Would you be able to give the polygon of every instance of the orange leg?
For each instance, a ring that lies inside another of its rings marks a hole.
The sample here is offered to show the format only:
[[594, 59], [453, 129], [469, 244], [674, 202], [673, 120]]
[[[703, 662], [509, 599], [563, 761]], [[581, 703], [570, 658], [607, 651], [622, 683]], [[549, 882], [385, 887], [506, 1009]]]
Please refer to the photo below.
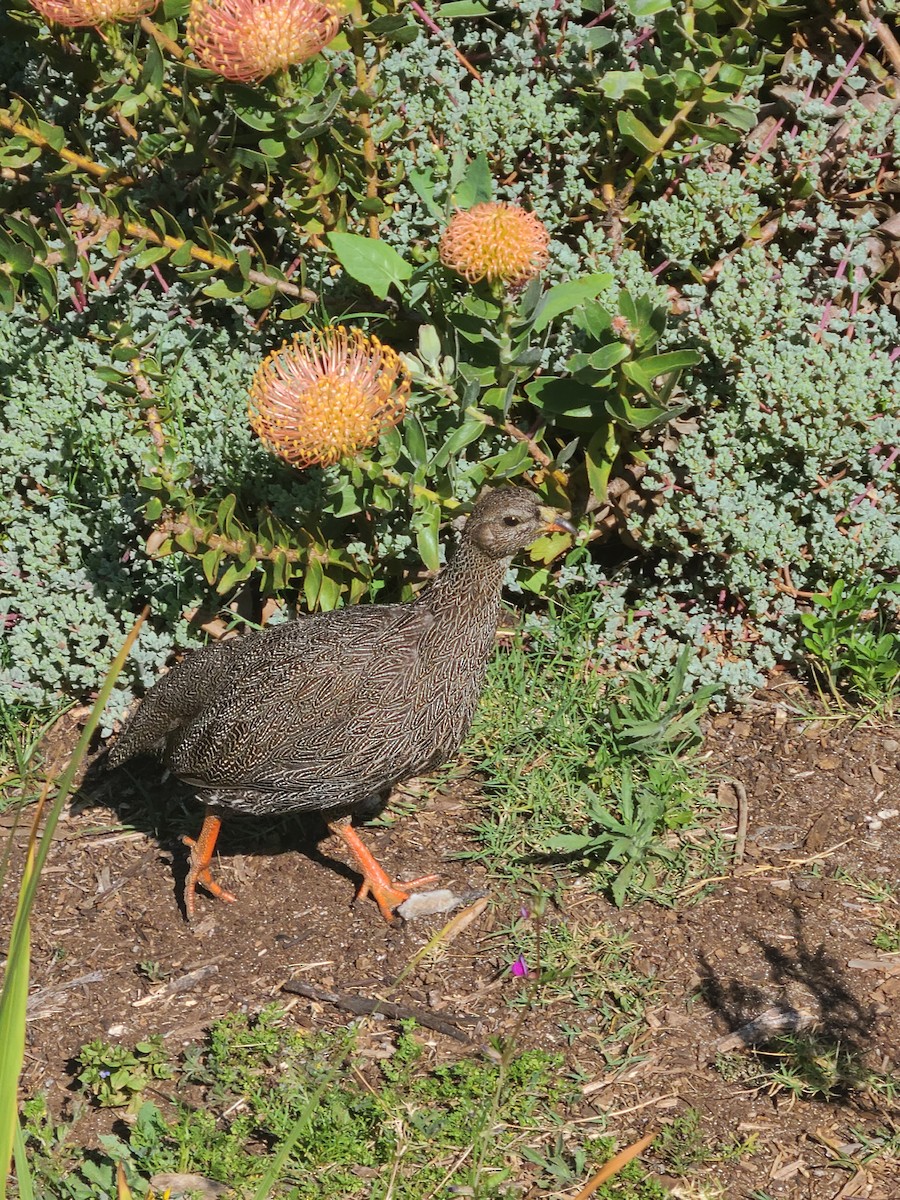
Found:
[[210, 869], [210, 864], [221, 825], [221, 819], [207, 810], [199, 836], [196, 840], [186, 836], [181, 841], [190, 848], [190, 867], [185, 881], [184, 902], [188, 920], [192, 921], [194, 916], [196, 884], [200, 884], [214, 897], [229, 902], [234, 902], [237, 898], [212, 880]]
[[355, 858], [362, 872], [363, 879], [356, 898], [361, 899], [370, 893], [376, 901], [385, 920], [391, 923], [394, 915], [393, 910], [409, 897], [410, 892], [403, 888], [412, 890], [419, 886], [435, 882], [438, 877], [433, 875], [406, 882], [401, 886], [391, 880], [351, 825], [336, 822], [328, 822], [328, 828], [343, 841]]

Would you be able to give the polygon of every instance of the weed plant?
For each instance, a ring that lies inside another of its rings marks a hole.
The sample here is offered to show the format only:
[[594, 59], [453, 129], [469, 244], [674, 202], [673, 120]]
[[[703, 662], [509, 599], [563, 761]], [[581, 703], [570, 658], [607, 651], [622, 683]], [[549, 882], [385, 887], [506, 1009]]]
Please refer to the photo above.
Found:
[[690, 696], [682, 692], [687, 665], [684, 656], [668, 681], [638, 672], [619, 678], [599, 667], [594, 649], [598, 632], [586, 604], [575, 599], [566, 608], [556, 607], [549, 623], [534, 622], [494, 656], [475, 726], [466, 746], [466, 761], [484, 777], [483, 798], [473, 831], [482, 848], [471, 854], [498, 876], [520, 884], [554, 863], [566, 862], [590, 870], [617, 905], [645, 895], [670, 904], [682, 881], [696, 871], [714, 873], [720, 850], [710, 837], [687, 841], [683, 833], [696, 829], [712, 809], [702, 770], [691, 756], [700, 739], [698, 718], [713, 689]]
[[[399, 1200], [420, 1200], [448, 1189], [485, 1199], [514, 1194], [525, 1179], [542, 1190], [559, 1183], [563, 1169], [570, 1184], [611, 1155], [612, 1141], [581, 1136], [566, 1118], [577, 1095], [576, 1081], [564, 1074], [560, 1055], [530, 1049], [499, 1060], [469, 1057], [447, 1066], [435, 1065], [411, 1024], [403, 1027], [390, 1055], [373, 1062], [357, 1053], [358, 1030], [313, 1034], [296, 1030], [280, 1008], [270, 1006], [254, 1018], [237, 1013], [213, 1023], [206, 1045], [189, 1050], [166, 1105], [146, 1099], [122, 1136], [103, 1135], [99, 1153], [89, 1153], [73, 1144], [65, 1127], [51, 1121], [40, 1099], [25, 1105], [25, 1130], [40, 1194], [48, 1200], [114, 1200], [115, 1163], [124, 1162], [135, 1196], [144, 1196], [149, 1176], [162, 1172], [198, 1173], [247, 1195], [262, 1179], [270, 1151], [287, 1137], [312, 1095], [319, 1095], [312, 1118], [284, 1161], [281, 1179], [269, 1194], [287, 1200], [345, 1200], [391, 1194]], [[631, 1200], [661, 1200], [665, 1193], [633, 1163], [622, 1175], [614, 1195]], [[105, 1057], [101, 1047], [93, 1047], [91, 1057]], [[106, 1059], [123, 1050], [107, 1047]]]

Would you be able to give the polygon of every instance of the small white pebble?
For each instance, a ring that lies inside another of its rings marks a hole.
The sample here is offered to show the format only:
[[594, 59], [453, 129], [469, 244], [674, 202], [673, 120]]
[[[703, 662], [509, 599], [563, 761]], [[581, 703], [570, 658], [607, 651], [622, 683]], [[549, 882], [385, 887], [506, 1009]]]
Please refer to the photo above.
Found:
[[877, 812], [877, 817], [883, 821], [891, 819], [900, 816], [900, 810], [894, 808], [890, 809], [882, 809]]
[[408, 921], [438, 913], [448, 912], [463, 903], [465, 898], [457, 895], [448, 889], [438, 889], [433, 891], [413, 893], [404, 902], [400, 904], [396, 910], [403, 919]]

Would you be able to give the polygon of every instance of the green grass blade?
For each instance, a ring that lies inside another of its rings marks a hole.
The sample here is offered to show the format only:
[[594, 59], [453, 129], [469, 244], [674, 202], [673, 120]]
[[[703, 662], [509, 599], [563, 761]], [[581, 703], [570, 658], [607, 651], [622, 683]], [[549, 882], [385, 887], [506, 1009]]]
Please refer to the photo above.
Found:
[[253, 1195], [253, 1200], [269, 1200], [272, 1190], [278, 1181], [286, 1161], [294, 1146], [305, 1131], [315, 1112], [326, 1090], [333, 1085], [338, 1076], [338, 1068], [323, 1080], [307, 1100], [299, 1117], [279, 1148], [266, 1173]]
[[34, 1188], [30, 1169], [28, 1165], [25, 1141], [21, 1127], [16, 1120], [14, 1134], [14, 1158], [19, 1200], [35, 1200]]
[[70, 761], [58, 781], [56, 794], [42, 833], [38, 831], [41, 807], [37, 809], [32, 827], [10, 938], [7, 962], [0, 1002], [0, 1200], [6, 1200], [8, 1169], [13, 1154], [18, 1126], [18, 1082], [24, 1058], [26, 1011], [30, 971], [30, 917], [39, 880], [59, 818], [93, 734], [149, 609], [145, 608], [133, 626], [107, 674]]
[[[30, 966], [30, 925], [25, 917], [21, 922], [22, 932], [18, 940], [16, 953], [9, 954], [0, 1003], [0, 1200], [5, 1200], [7, 1192], [7, 1172], [18, 1128], [18, 1081], [24, 1059], [26, 1019]], [[20, 924], [21, 894], [13, 930]], [[29, 861], [26, 866], [26, 873], [33, 872], [33, 856], [29, 852]]]

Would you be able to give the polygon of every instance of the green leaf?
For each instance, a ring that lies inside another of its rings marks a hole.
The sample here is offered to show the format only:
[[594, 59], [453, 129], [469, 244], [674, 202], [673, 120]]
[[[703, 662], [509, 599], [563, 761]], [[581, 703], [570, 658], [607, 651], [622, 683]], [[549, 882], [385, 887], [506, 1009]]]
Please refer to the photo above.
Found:
[[478, 0], [450, 0], [450, 2], [441, 4], [438, 15], [443, 19], [474, 18], [491, 15], [491, 6]]
[[626, 110], [617, 112], [617, 124], [620, 132], [630, 143], [636, 143], [639, 148], [654, 154], [660, 153], [664, 147], [659, 137], [654, 133], [630, 111]]
[[625, 0], [626, 6], [634, 17], [644, 20], [663, 11], [673, 10], [675, 6], [671, 0]]
[[442, 223], [446, 217], [443, 208], [437, 204], [434, 198], [434, 179], [431, 171], [425, 170], [410, 169], [407, 175], [407, 179], [431, 216]]
[[382, 241], [355, 234], [335, 232], [328, 234], [328, 239], [341, 264], [350, 276], [366, 286], [380, 299], [385, 299], [392, 285], [396, 285], [402, 293], [402, 283], [412, 275], [412, 268], [395, 249]]
[[407, 455], [415, 467], [424, 466], [427, 460], [427, 445], [424, 431], [419, 418], [415, 415], [410, 415], [403, 423], [403, 434]]
[[483, 421], [476, 419], [467, 419], [462, 425], [452, 432], [435, 455], [430, 466], [434, 468], [442, 468], [467, 445], [484, 433], [485, 425]]
[[230, 97], [231, 107], [240, 120], [254, 130], [262, 132], [271, 132], [281, 124], [281, 115], [276, 107], [265, 101], [266, 93], [240, 85], [234, 85]]
[[644, 390], [652, 390], [653, 382], [656, 378], [695, 364], [701, 361], [702, 355], [696, 350], [682, 350], [656, 355], [651, 355], [641, 359], [623, 364], [622, 371], [625, 376]]
[[548, 415], [582, 421], [596, 419], [595, 406], [598, 394], [591, 389], [569, 378], [563, 378], [544, 376], [525, 385], [525, 390], [531, 401]]
[[433, 503], [413, 516], [416, 534], [417, 549], [426, 568], [431, 571], [438, 571], [440, 567], [439, 544], [439, 531], [441, 515], [440, 505]]
[[224, 557], [224, 550], [213, 548], [204, 553], [201, 559], [201, 563], [204, 574], [207, 581], [210, 585], [214, 585], [218, 577], [219, 567]]
[[608, 273], [595, 273], [587, 276], [563, 282], [552, 287], [546, 292], [537, 306], [533, 320], [533, 328], [536, 333], [540, 333], [557, 317], [583, 305], [593, 299], [613, 282], [613, 276]]
[[590, 49], [594, 50], [601, 49], [617, 40], [615, 31], [603, 26], [597, 26], [592, 28], [582, 28], [571, 31], [570, 36], [584, 43]]
[[493, 180], [486, 154], [482, 151], [470, 163], [463, 179], [455, 190], [452, 197], [455, 204], [464, 209], [468, 209], [477, 204], [490, 201], [493, 190]]
[[574, 373], [587, 367], [595, 371], [606, 372], [630, 356], [632, 350], [626, 343], [615, 342], [604, 346], [589, 354], [579, 353], [572, 355], [567, 363], [568, 369]]
[[[599, 89], [609, 100], [620, 101], [628, 94], [646, 97], [647, 93], [644, 79], [640, 71], [608, 71], [599, 80]], [[611, 34], [613, 31], [604, 31]]]

